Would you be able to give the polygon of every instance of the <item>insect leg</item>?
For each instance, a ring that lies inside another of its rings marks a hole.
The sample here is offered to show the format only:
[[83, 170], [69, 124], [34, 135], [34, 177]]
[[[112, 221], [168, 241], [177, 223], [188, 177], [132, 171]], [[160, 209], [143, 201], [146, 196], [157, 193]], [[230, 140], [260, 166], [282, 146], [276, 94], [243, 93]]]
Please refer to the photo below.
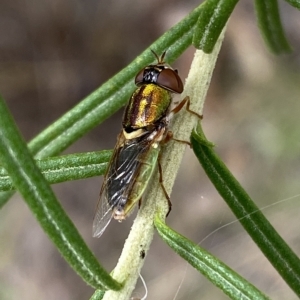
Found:
[[167, 143], [171, 140], [173, 140], [187, 145], [191, 147], [191, 143], [187, 141], [177, 139], [173, 137], [173, 132], [169, 130], [166, 135], [163, 141], [162, 140], [162, 144], [166, 144]]
[[164, 194], [166, 198], [168, 203], [169, 209], [166, 215], [166, 217], [168, 216], [171, 211], [172, 207], [172, 204], [169, 196], [167, 192], [163, 183], [162, 169], [160, 161], [161, 161], [161, 154], [159, 154], [157, 163], [158, 161], [159, 178], [159, 182], [162, 188]]
[[190, 100], [189, 96], [187, 96], [174, 108], [173, 108], [169, 114], [169, 118], [172, 118], [174, 114], [178, 113], [183, 107], [186, 103], [186, 110], [192, 114], [196, 116], [201, 120], [203, 119], [203, 116], [190, 109]]
[[[186, 96], [177, 106], [170, 111], [169, 115], [169, 119], [170, 119], [183, 108], [186, 103], [186, 110], [201, 120], [203, 119], [203, 116], [190, 109], [190, 100], [189, 96]], [[189, 145], [191, 148], [191, 143], [187, 141], [177, 139], [173, 137], [173, 133], [170, 131], [168, 131], [168, 132], [165, 139], [165, 143], [172, 139], [172, 140], [185, 144]]]

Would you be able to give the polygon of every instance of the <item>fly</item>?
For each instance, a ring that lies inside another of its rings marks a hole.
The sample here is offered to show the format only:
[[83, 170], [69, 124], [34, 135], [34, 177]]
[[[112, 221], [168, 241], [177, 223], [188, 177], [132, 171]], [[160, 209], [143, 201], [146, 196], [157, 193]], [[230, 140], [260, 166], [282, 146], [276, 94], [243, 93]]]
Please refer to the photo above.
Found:
[[172, 68], [164, 62], [165, 51], [160, 58], [153, 52], [157, 59], [157, 64], [147, 66], [138, 73], [135, 79], [135, 83], [138, 87], [133, 93], [125, 110], [122, 123], [122, 130], [118, 137], [108, 168], [105, 175], [93, 223], [93, 237], [100, 237], [103, 233], [112, 218], [121, 222], [130, 214], [136, 203], [141, 201], [142, 196], [152, 175], [156, 165], [161, 147], [161, 142], [167, 138], [170, 113], [179, 111], [188, 100], [183, 100], [176, 108], [170, 111], [170, 106], [172, 102], [172, 93], [182, 93], [183, 89], [183, 84], [176, 70]]

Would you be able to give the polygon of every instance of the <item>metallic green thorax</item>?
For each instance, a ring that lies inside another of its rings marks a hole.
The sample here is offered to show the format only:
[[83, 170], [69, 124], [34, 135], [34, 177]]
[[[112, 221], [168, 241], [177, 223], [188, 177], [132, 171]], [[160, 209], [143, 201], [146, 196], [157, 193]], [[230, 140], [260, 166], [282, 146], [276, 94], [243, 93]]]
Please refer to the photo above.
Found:
[[166, 116], [167, 113], [172, 100], [171, 95], [169, 91], [157, 85], [153, 84], [142, 84], [133, 94], [130, 99], [129, 103], [126, 108], [124, 113], [123, 120], [123, 127], [128, 133], [137, 129], [150, 127], [154, 125], [157, 121]]

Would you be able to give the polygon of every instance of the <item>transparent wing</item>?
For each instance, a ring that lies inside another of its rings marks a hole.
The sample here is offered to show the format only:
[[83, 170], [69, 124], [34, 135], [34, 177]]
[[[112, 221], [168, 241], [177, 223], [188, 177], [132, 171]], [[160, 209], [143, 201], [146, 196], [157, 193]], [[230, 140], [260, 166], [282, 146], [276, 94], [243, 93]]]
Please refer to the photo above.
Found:
[[113, 216], [112, 212], [112, 208], [108, 203], [107, 199], [105, 199], [105, 197], [100, 196], [93, 222], [93, 237], [98, 237], [98, 238], [102, 235], [106, 228], [109, 224]]
[[150, 134], [145, 135], [139, 138], [128, 140], [125, 139], [122, 133], [119, 136], [117, 144], [115, 148], [107, 171], [104, 180], [100, 193], [100, 195], [93, 223], [93, 237], [99, 237], [102, 235], [112, 218], [113, 214], [115, 208], [123, 209], [127, 202], [133, 186], [135, 182], [135, 178], [143, 161], [143, 157], [148, 150], [152, 143], [148, 138]]

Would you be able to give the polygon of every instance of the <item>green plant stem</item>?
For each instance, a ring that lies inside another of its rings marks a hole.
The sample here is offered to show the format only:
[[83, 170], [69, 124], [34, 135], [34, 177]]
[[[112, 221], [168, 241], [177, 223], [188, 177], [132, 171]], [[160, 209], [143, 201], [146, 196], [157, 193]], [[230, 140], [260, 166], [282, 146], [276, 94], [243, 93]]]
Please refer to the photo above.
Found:
[[[137, 280], [144, 261], [139, 254], [142, 249], [147, 253], [148, 249], [153, 237], [154, 229], [153, 224], [155, 213], [159, 210], [164, 218], [169, 209], [166, 199], [159, 183], [157, 172], [151, 181], [147, 190], [140, 209], [125, 244], [117, 265], [113, 273], [113, 277], [120, 282], [125, 282], [124, 288], [120, 292], [111, 291], [107, 291], [104, 296], [103, 300], [125, 300], [129, 299]], [[197, 49], [185, 86], [185, 90], [183, 96], [189, 95], [191, 102], [191, 109], [201, 114], [203, 105], [216, 61], [222, 42], [224, 34], [221, 35], [212, 54], [207, 54]], [[163, 171], [163, 182], [168, 194], [171, 194], [172, 187], [183, 156], [184, 151], [186, 146], [181, 143], [170, 141], [166, 147], [162, 151], [162, 156], [161, 163]], [[197, 117], [183, 109], [174, 119], [172, 126], [172, 130], [175, 137], [181, 140], [188, 140], [191, 132], [197, 121]]]

